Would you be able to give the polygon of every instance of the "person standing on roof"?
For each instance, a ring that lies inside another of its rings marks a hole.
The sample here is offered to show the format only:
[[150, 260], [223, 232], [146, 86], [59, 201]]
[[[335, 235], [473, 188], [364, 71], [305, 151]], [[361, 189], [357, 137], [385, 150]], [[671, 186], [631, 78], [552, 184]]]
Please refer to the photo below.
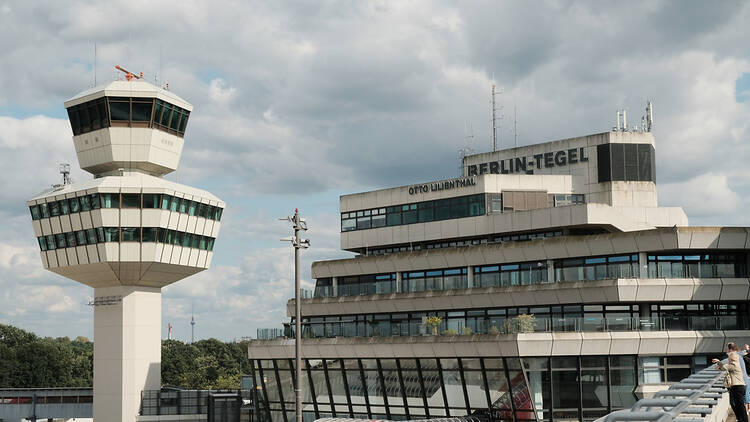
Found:
[[740, 357], [738, 351], [738, 347], [735, 343], [731, 342], [726, 345], [726, 352], [728, 356], [727, 363], [724, 363], [717, 358], [712, 359], [712, 363], [716, 364], [717, 368], [727, 372], [724, 385], [729, 391], [730, 405], [734, 412], [738, 422], [748, 422], [748, 415], [744, 405], [746, 385], [745, 380], [743, 375], [744, 371], [742, 365], [744, 362]]

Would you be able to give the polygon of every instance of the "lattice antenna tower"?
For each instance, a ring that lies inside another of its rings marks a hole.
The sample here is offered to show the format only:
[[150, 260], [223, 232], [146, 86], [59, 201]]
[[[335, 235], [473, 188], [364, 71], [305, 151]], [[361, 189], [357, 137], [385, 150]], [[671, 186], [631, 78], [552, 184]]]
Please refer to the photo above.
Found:
[[517, 105], [515, 101], [514, 102], [514, 144], [517, 149], [518, 145], [518, 139], [517, 122], [518, 124], [517, 115]]
[[458, 150], [459, 166], [459, 177], [462, 177], [464, 174], [464, 161], [465, 157], [469, 155], [474, 154], [474, 141], [473, 126], [470, 122], [464, 121], [464, 146]]
[[[491, 88], [492, 122], [493, 151], [497, 151], [498, 141], [499, 140], [498, 133], [498, 126], [502, 128], [502, 121], [504, 117], [502, 113], [503, 111], [503, 105], [497, 105], [496, 96], [503, 93], [503, 87], [497, 88], [493, 80]], [[499, 126], [497, 121], [501, 121], [500, 122]]]

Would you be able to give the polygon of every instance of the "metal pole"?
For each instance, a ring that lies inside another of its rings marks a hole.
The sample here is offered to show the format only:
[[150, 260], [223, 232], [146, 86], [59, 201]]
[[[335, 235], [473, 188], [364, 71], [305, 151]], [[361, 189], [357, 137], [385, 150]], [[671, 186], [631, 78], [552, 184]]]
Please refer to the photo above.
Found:
[[302, 376], [301, 365], [301, 315], [300, 280], [300, 242], [299, 234], [300, 228], [300, 217], [297, 209], [295, 209], [294, 219], [295, 241], [294, 245], [295, 249], [295, 324], [295, 353], [296, 375], [295, 391], [296, 399], [296, 422], [302, 422], [302, 404], [301, 381]]

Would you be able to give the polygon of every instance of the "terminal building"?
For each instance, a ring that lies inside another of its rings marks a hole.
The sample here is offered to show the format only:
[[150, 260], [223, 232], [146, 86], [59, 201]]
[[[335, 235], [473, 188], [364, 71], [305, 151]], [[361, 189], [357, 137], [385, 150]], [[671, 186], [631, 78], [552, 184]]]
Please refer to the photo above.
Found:
[[[472, 415], [489, 420], [589, 421], [630, 405], [708, 365], [711, 357], [720, 357], [726, 341], [750, 342], [748, 315], [748, 254], [750, 231], [747, 227], [691, 227], [682, 208], [658, 206], [654, 138], [650, 131], [614, 131], [468, 156], [463, 159], [464, 175], [459, 178], [340, 196], [341, 249], [357, 254], [351, 258], [313, 262], [312, 273], [316, 285], [313, 298], [302, 300], [304, 420], [330, 416], [398, 420]], [[294, 340], [277, 339], [251, 341], [248, 354], [254, 363], [254, 379], [264, 414], [269, 420], [291, 422], [294, 414]], [[294, 319], [294, 300], [288, 302], [288, 315]]]

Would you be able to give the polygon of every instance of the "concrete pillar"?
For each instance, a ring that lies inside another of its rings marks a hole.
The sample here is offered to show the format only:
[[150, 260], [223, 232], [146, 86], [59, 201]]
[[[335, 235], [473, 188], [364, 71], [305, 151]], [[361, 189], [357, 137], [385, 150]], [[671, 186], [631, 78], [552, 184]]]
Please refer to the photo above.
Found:
[[645, 252], [641, 252], [638, 254], [640, 273], [638, 277], [643, 279], [648, 278], [648, 260], [647, 253]]
[[401, 272], [396, 272], [396, 292], [401, 292], [402, 290], [402, 277]]
[[332, 296], [334, 297], [338, 297], [338, 288], [337, 277], [332, 277]]
[[473, 288], [474, 286], [474, 278], [473, 267], [468, 265], [467, 270], [467, 282], [468, 288]]
[[161, 290], [157, 288], [123, 286], [94, 288], [95, 303], [94, 316], [94, 396], [93, 407], [94, 419], [98, 422], [134, 422], [140, 410], [142, 390], [158, 390], [161, 386], [160, 372], [161, 350]]
[[554, 261], [552, 260], [547, 260], [546, 264], [547, 266], [547, 274], [548, 282], [551, 283], [555, 282], [555, 276]]

